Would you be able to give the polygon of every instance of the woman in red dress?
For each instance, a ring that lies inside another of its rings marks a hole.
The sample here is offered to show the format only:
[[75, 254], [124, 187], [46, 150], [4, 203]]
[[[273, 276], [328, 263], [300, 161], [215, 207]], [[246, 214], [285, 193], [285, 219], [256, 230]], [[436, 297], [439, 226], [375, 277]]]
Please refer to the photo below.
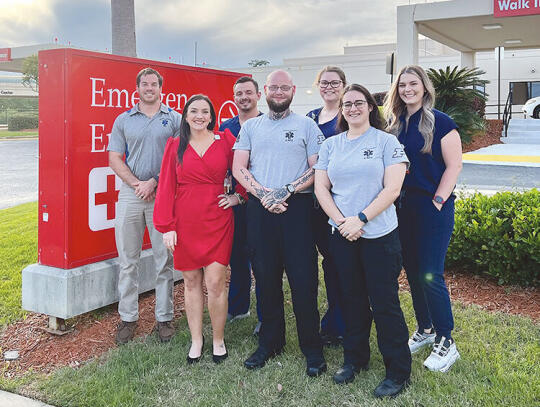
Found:
[[227, 311], [226, 270], [229, 261], [232, 245], [234, 222], [231, 207], [244, 202], [244, 197], [237, 192], [231, 195], [224, 194], [224, 180], [232, 165], [234, 137], [230, 132], [214, 132], [216, 114], [211, 102], [206, 95], [194, 95], [187, 101], [181, 123], [179, 137], [169, 139], [165, 149], [159, 180], [153, 218], [156, 229], [162, 233], [165, 246], [174, 253], [174, 268], [182, 271], [184, 279], [186, 313], [192, 341], [187, 360], [190, 364], [201, 360], [204, 342], [202, 331], [203, 310], [204, 306], [203, 277], [208, 291], [208, 306], [213, 332], [213, 361], [219, 363], [228, 356], [224, 342], [224, 329]]

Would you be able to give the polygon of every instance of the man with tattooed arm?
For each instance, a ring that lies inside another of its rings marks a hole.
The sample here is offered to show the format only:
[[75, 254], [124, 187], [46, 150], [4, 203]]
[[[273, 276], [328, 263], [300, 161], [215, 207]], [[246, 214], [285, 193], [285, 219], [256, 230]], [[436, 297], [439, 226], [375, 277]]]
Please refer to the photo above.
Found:
[[269, 113], [249, 120], [243, 124], [234, 147], [233, 175], [251, 195], [247, 207], [247, 239], [253, 254], [253, 268], [259, 291], [259, 301], [262, 320], [258, 349], [244, 362], [245, 368], [252, 369], [263, 367], [267, 360], [281, 352], [285, 344], [285, 325], [282, 283], [282, 275], [285, 268], [291, 291], [292, 301], [296, 319], [300, 347], [306, 358], [307, 363], [306, 374], [312, 377], [322, 374], [326, 369], [319, 332], [319, 315], [317, 307], [317, 255], [314, 243], [311, 220], [312, 192], [314, 173], [312, 166], [316, 163], [319, 149], [324, 137], [315, 122], [308, 117], [295, 114], [289, 108], [296, 90], [291, 75], [284, 70], [276, 70], [269, 75], [264, 87]]

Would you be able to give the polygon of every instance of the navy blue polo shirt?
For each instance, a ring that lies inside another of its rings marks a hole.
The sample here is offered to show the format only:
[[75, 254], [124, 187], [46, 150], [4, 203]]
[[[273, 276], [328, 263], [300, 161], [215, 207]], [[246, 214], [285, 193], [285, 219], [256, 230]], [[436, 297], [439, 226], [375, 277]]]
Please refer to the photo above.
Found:
[[335, 135], [339, 133], [337, 126], [337, 115], [331, 120], [323, 124], [319, 124], [319, 117], [321, 110], [322, 112], [322, 107], [313, 110], [307, 113], [307, 116], [313, 119], [317, 124], [325, 137], [328, 138]]
[[[238, 115], [222, 123], [219, 128], [219, 131], [224, 131], [225, 129], [229, 129], [234, 136], [237, 137], [240, 131], [241, 127], [239, 120], [239, 116]], [[259, 112], [258, 116], [260, 116], [264, 113], [260, 112]]]
[[409, 118], [409, 124], [406, 130], [405, 114], [400, 117], [402, 124], [402, 129], [399, 135], [398, 139], [403, 146], [406, 154], [410, 161], [410, 167], [403, 184], [403, 188], [413, 190], [433, 196], [438, 188], [441, 179], [446, 167], [442, 154], [441, 143], [442, 138], [451, 131], [458, 128], [455, 122], [446, 114], [435, 109], [433, 111], [435, 118], [435, 122], [432, 147], [432, 154], [420, 152], [424, 145], [424, 140], [418, 128], [422, 110], [420, 109]]

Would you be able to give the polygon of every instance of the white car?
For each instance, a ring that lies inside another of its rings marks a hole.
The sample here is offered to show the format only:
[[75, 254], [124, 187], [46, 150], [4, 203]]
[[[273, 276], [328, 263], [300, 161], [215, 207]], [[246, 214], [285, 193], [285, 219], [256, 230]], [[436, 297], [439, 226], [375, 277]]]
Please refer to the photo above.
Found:
[[531, 117], [536, 119], [540, 119], [540, 97], [536, 97], [526, 101], [526, 102], [523, 106], [522, 110], [525, 115], [526, 118]]

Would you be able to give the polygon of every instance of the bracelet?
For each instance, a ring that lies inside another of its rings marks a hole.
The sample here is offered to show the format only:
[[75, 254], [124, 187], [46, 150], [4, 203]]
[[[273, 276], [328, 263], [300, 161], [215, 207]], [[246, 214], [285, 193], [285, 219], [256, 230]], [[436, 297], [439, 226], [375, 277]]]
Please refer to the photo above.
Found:
[[239, 204], [245, 204], [246, 200], [244, 198], [240, 193], [236, 192], [232, 195], [236, 196], [239, 202]]

